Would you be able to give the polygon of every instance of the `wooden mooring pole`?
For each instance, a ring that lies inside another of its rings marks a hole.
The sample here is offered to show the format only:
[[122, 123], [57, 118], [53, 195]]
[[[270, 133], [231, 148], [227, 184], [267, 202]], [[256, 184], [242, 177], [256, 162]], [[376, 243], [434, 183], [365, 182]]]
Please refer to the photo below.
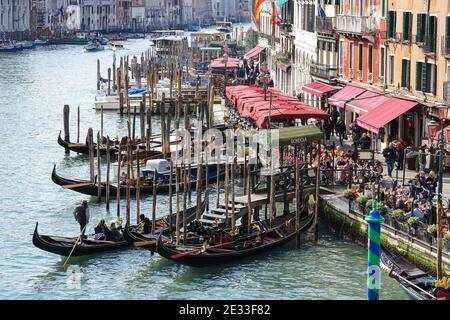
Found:
[[102, 193], [101, 174], [101, 158], [100, 149], [101, 139], [100, 132], [98, 132], [97, 135], [97, 178], [98, 194], [97, 192], [98, 203], [102, 202], [101, 201]]
[[[69, 105], [64, 105], [63, 112], [63, 116], [64, 134], [64, 141], [68, 143], [70, 142], [70, 130], [69, 121], [70, 113], [70, 109]], [[70, 152], [69, 148], [65, 148], [65, 152], [66, 154], [70, 154]]]
[[[107, 163], [106, 176], [106, 200], [105, 198], [106, 204], [106, 208], [109, 213], [110, 207], [110, 164], [111, 160], [110, 149], [110, 140], [108, 135], [106, 142], [107, 143], [106, 148], [106, 154], [107, 152], [106, 159]], [[120, 162], [119, 165], [120, 167]]]

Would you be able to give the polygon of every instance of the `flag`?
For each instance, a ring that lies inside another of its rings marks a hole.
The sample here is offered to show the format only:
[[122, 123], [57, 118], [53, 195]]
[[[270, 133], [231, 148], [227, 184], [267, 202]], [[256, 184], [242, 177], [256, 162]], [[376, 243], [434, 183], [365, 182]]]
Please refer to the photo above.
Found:
[[318, 10], [318, 16], [321, 17], [326, 17], [326, 15], [323, 9], [319, 3]]
[[278, 8], [282, 7], [285, 3], [289, 1], [290, 0], [279, 0], [277, 4]]
[[255, 19], [258, 24], [260, 21], [260, 13], [261, 15], [262, 4], [266, 1], [264, 0], [256, 0], [255, 7]]
[[64, 9], [63, 8], [65, 7], [61, 6], [58, 10], [60, 15], [62, 15], [63, 19], [64, 17]]

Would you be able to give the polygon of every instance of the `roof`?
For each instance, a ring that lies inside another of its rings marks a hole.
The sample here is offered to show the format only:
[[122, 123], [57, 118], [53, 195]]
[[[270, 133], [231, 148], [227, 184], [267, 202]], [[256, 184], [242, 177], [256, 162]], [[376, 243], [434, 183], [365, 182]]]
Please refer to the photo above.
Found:
[[259, 54], [266, 49], [257, 45], [256, 47], [248, 51], [244, 56], [245, 59], [249, 59], [254, 57], [255, 56]]
[[319, 82], [313, 82], [302, 86], [302, 91], [312, 94], [321, 98], [325, 95], [335, 92], [339, 90], [339, 88]]
[[[356, 123], [361, 127], [377, 134], [379, 133], [379, 129], [409, 110], [416, 106], [419, 103], [412, 101], [395, 98], [391, 98], [381, 96], [377, 99], [383, 100], [383, 102], [366, 113], [357, 118]], [[385, 99], [380, 99], [382, 97]]]
[[[239, 68], [242, 62], [242, 61], [236, 58], [229, 57], [227, 62], [226, 63], [226, 68], [229, 69], [234, 69]], [[219, 58], [214, 60], [210, 63], [211, 68], [221, 69], [225, 69], [225, 62], [223, 58]]]

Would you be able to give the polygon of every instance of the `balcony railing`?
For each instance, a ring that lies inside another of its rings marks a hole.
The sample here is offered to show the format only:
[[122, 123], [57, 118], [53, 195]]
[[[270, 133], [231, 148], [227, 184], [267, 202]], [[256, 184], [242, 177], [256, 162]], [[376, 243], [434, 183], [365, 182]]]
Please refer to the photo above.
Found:
[[336, 30], [341, 33], [364, 34], [374, 33], [378, 28], [378, 26], [375, 17], [357, 16], [337, 15], [336, 20]]
[[447, 56], [445, 57], [450, 57], [450, 36], [442, 36], [441, 46], [442, 51], [442, 55]]
[[444, 99], [447, 103], [450, 102], [450, 81], [445, 81], [443, 84], [443, 97]]
[[316, 31], [320, 33], [333, 34], [335, 31], [336, 25], [336, 21], [334, 17], [316, 17]]
[[338, 70], [336, 66], [331, 66], [323, 64], [312, 62], [310, 66], [310, 75], [324, 79], [330, 80], [338, 77]]
[[434, 35], [430, 35], [426, 34], [423, 38], [424, 42], [423, 49], [425, 54], [427, 54], [432, 55], [436, 53], [436, 36]]

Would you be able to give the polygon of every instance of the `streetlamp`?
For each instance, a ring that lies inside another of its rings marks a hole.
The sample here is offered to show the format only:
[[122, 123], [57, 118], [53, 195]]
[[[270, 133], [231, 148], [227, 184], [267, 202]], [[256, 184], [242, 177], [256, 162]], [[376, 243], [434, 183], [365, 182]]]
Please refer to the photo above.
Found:
[[[445, 118], [447, 117], [448, 109], [448, 105], [441, 104], [436, 107], [445, 116], [440, 122], [441, 126], [441, 129], [438, 140], [438, 149], [436, 153], [435, 157], [439, 155], [438, 170], [438, 201], [436, 210], [437, 218], [437, 267], [436, 272], [438, 280], [442, 278], [442, 213], [442, 204], [443, 182], [443, 161], [445, 154], [445, 143], [444, 128]], [[436, 121], [432, 120], [428, 123], [429, 128], [436, 127]]]

